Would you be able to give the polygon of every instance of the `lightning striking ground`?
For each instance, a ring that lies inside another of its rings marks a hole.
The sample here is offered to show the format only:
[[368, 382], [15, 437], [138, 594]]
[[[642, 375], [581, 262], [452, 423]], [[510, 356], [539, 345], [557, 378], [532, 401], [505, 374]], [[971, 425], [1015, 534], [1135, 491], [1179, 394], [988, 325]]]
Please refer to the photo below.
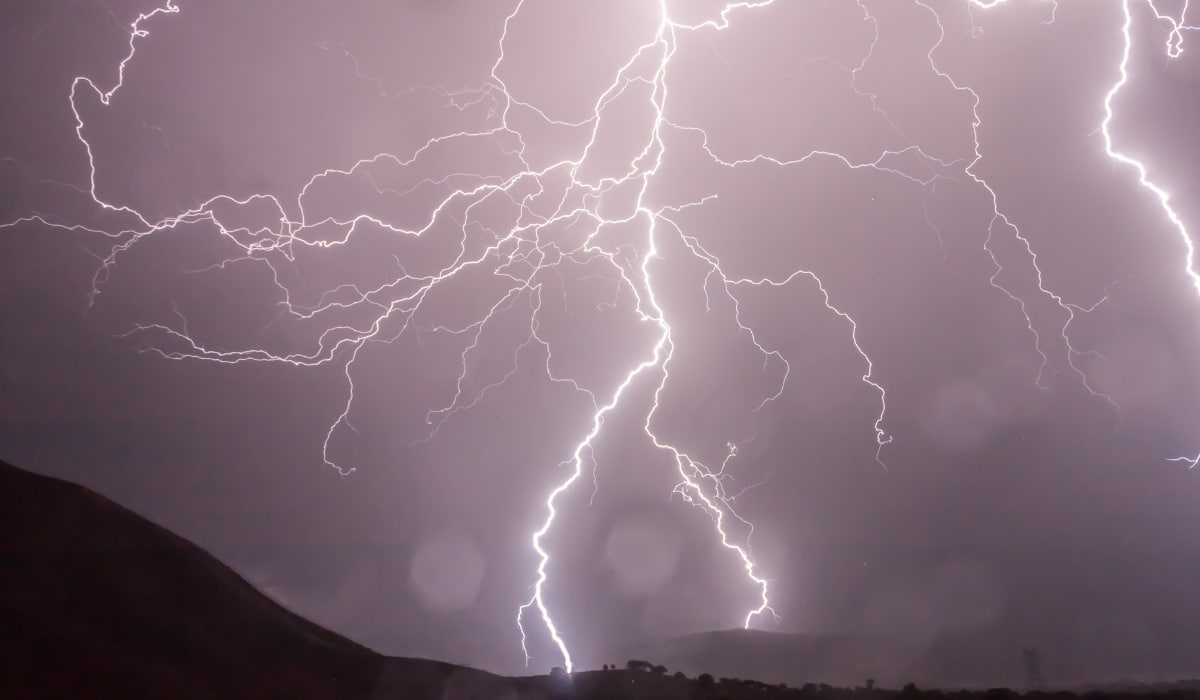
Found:
[[[976, 170], [985, 153], [979, 133], [981, 96], [937, 63], [946, 31], [938, 11], [927, 0], [911, 0], [931, 16], [939, 34], [926, 55], [931, 72], [971, 99], [972, 154], [951, 162], [931, 156], [902, 132], [874, 94], [858, 87], [858, 76], [873, 58], [880, 27], [866, 0], [855, 3], [875, 35], [857, 66], [842, 66], [851, 87], [907, 146], [862, 161], [831, 150], [814, 150], [796, 158], [770, 153], [721, 153], [704, 128], [668, 118], [669, 76], [683, 34], [730, 32], [742, 14], [766, 10], [775, 0], [727, 2], [710, 19], [688, 23], [674, 17], [666, 0], [657, 1], [654, 35], [621, 60], [585, 118], [573, 121], [556, 117], [511, 90], [502, 76], [513, 22], [529, 10], [530, 0], [518, 0], [500, 29], [495, 60], [483, 85], [465, 90], [420, 87], [460, 112], [486, 105], [482, 128], [436, 135], [404, 157], [386, 152], [314, 173], [289, 203], [263, 192], [241, 197], [219, 194], [175, 215], [158, 218], [105, 197], [79, 99], [87, 93], [107, 108], [125, 84], [127, 70], [152, 24], [182, 11], [176, 0], [167, 0], [161, 7], [138, 15], [129, 26], [129, 47], [107, 89], [86, 75], [74, 78], [67, 97], [87, 167], [86, 186], [68, 185], [122, 223], [109, 227], [61, 222], [56, 216], [33, 212], [2, 225], [34, 224], [111, 239], [95, 273], [89, 303], [94, 303], [123, 255], [148, 236], [196, 224], [206, 224], [240, 252], [209, 269], [242, 263], [264, 267], [286, 315], [309, 322], [357, 314], [367, 318], [326, 323], [311, 345], [284, 353], [251, 345], [231, 351], [194, 337], [181, 313], [177, 324], [139, 323], [125, 335], [152, 339], [147, 350], [168, 359], [234, 363], [280, 363], [302, 367], [339, 366], [345, 379], [346, 397], [323, 438], [322, 459], [344, 475], [354, 470], [333, 458], [331, 443], [340, 429], [351, 428], [359, 354], [372, 343], [391, 343], [408, 334], [435, 334], [464, 339], [453, 389], [447, 401], [426, 411], [425, 441], [434, 440], [449, 418], [473, 407], [516, 374], [524, 357], [537, 354], [549, 381], [566, 387], [590, 407], [590, 419], [561, 468], [565, 475], [545, 493], [544, 518], [529, 540], [538, 561], [529, 600], [518, 608], [516, 621], [527, 665], [530, 661], [526, 616], [534, 611], [568, 672], [576, 665], [565, 633], [556, 623], [546, 598], [553, 559], [545, 541], [560, 513], [560, 500], [595, 463], [595, 444], [607, 421], [617, 411], [639, 411], [644, 437], [674, 465], [678, 480], [673, 493], [711, 519], [718, 543], [729, 551], [757, 594], [741, 621], [747, 628], [763, 614], [772, 614], [768, 579], [760, 572], [751, 547], [754, 524], [736, 509], [729, 468], [739, 451], [733, 434], [719, 467], [709, 468], [696, 451], [664, 438], [656, 428], [678, 346], [670, 309], [661, 299], [659, 277], [664, 241], [676, 242], [707, 270], [703, 287], [706, 309], [713, 309], [710, 288], [730, 303], [732, 330], [744, 336], [778, 379], [754, 409], [760, 411], [787, 392], [792, 367], [784, 353], [761, 340], [761, 331], [743, 320], [739, 292], [747, 288], [789, 288], [811, 283], [826, 310], [847, 323], [849, 344], [863, 363], [862, 382], [879, 397], [872, 428], [876, 463], [885, 470], [884, 450], [894, 437], [887, 431], [887, 393], [855, 318], [838, 305], [826, 282], [811, 269], [797, 269], [784, 276], [734, 275], [679, 218], [680, 212], [710, 204], [720, 193], [684, 202], [655, 202], [649, 193], [669, 151], [667, 135], [696, 137], [701, 152], [714, 166], [731, 170], [760, 165], [786, 171], [820, 161], [851, 170], [868, 170], [902, 180], [928, 193], [945, 177], [969, 181], [987, 193], [992, 209], [983, 246], [995, 269], [988, 282], [1018, 306], [1042, 363], [1034, 382], [1041, 386], [1046, 374], [1065, 368], [1094, 396], [1116, 405], [1093, 387], [1076, 360], [1092, 351], [1075, 347], [1069, 334], [1073, 321], [1105, 302], [1105, 297], [1083, 305], [1067, 301], [1044, 280], [1032, 242], [1001, 208], [1001, 195]], [[541, 332], [547, 279], [568, 265], [600, 269], [616, 288], [611, 307], [626, 306], [654, 335], [612, 387], [595, 387], [554, 370], [554, 344]], [[296, 302], [285, 270], [300, 252], [339, 248], [367, 228], [410, 239], [438, 235], [447, 220], [459, 223], [456, 255], [434, 271], [412, 272], [398, 259], [396, 277], [375, 285], [342, 284], [326, 291], [314, 305]], [[347, 217], [311, 215], [313, 193], [327, 182], [359, 177], [368, 180], [376, 192], [404, 196], [425, 187], [449, 188], [417, 225], [404, 225], [367, 211]], [[1154, 196], [1185, 245], [1184, 270], [1200, 296], [1194, 243], [1166, 190], [1152, 180], [1149, 166], [1117, 149], [1111, 133], [1116, 98], [1128, 82], [1135, 0], [1121, 0], [1124, 17], [1118, 78], [1103, 98], [1102, 133], [1106, 155], [1135, 172], [1140, 187]], [[462, 172], [422, 180], [400, 191], [376, 183], [377, 169], [407, 170], [448, 144], [475, 144], [495, 151], [508, 169], [498, 172]], [[442, 287], [483, 270], [506, 285], [481, 315], [467, 322], [424, 322], [422, 317]], [[591, 174], [608, 108], [642, 92], [649, 122], [633, 136], [636, 154], [616, 168]], [[1016, 239], [1036, 277], [1036, 293], [1060, 310], [1051, 330], [1064, 348], [1056, 357], [1029, 308], [1032, 299], [999, 281], [1004, 268], [992, 244], [1002, 234]], [[489, 353], [484, 334], [504, 316], [520, 313], [530, 329], [512, 351], [501, 376], [474, 390], [467, 382], [474, 357]], [[543, 127], [586, 130], [588, 137], [575, 153], [535, 166], [528, 150], [529, 128], [518, 125], [518, 115]], [[1144, 0], [1155, 21], [1170, 27], [1165, 50], [1172, 59], [1182, 55], [1186, 33], [1200, 29], [1189, 22], [1187, 1], [1175, 16]], [[351, 59], [356, 78], [374, 84], [381, 97], [390, 98], [381, 80], [366, 73], [350, 48], [331, 42], [321, 47]], [[271, 226], [235, 225], [233, 212], [263, 205], [271, 212]], [[921, 178], [890, 164], [900, 157], [916, 157], [933, 175]], [[623, 225], [637, 228], [640, 240], [612, 245], [604, 234]], [[481, 212], [503, 206], [513, 217], [496, 231]], [[969, 10], [992, 10], [1008, 0], [964, 0]], [[648, 405], [630, 404], [637, 389], [652, 389]], [[583, 231], [582, 237], [558, 236], [560, 230]], [[1050, 2], [1049, 24], [1060, 10], [1057, 2]], [[1173, 458], [1196, 466], [1200, 456]]]

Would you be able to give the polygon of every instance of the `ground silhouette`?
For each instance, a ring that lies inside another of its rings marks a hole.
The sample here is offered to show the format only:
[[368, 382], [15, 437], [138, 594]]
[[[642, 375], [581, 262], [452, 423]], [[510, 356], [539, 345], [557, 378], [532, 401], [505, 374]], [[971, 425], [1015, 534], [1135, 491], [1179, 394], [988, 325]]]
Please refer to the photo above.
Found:
[[[1003, 688], [980, 693], [942, 693], [909, 686], [896, 690], [872, 688], [845, 689], [810, 684], [797, 688], [708, 675], [691, 678], [652, 662], [633, 659], [623, 668], [511, 678], [430, 660], [384, 657], [293, 614], [258, 591], [228, 567], [189, 542], [82, 487], [26, 472], [0, 462], [0, 559], [4, 564], [0, 587], [0, 698], [23, 698], [320, 699], [489, 700], [646, 699], [715, 700], [797, 698], [820, 700], [870, 700], [934, 698], [942, 700], [1007, 700], [1016, 694]], [[1146, 687], [1140, 698], [1200, 698], [1194, 687]], [[1030, 700], [1070, 700], [1072, 693], [1026, 694]]]

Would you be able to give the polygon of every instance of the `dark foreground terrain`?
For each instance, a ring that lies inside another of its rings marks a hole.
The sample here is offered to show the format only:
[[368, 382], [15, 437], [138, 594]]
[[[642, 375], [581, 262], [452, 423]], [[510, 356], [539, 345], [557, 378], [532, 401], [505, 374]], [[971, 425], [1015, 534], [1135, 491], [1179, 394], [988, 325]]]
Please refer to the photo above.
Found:
[[[971, 693], [922, 692], [910, 686], [899, 691], [838, 689], [823, 685], [788, 688], [742, 680], [672, 675], [663, 669], [598, 671], [512, 679], [435, 661], [384, 657], [326, 630], [284, 609], [201, 549], [82, 487], [28, 473], [0, 462], [0, 698], [156, 698], [371, 699], [398, 698], [403, 700], [610, 698], [618, 699], [817, 698], [824, 700], [881, 700], [894, 697], [1004, 700], [1014, 695], [1006, 690]], [[1200, 698], [1194, 689], [1181, 686], [1145, 689], [1141, 697]], [[1071, 699], [1072, 693], [1032, 693], [1025, 697]]]

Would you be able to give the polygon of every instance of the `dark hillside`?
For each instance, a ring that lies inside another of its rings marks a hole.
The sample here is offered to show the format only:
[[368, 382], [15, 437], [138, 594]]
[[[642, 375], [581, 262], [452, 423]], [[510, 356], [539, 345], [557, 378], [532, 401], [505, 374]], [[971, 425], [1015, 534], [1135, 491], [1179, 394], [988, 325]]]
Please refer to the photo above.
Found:
[[3, 563], [0, 610], [4, 660], [0, 667], [0, 697], [322, 698], [441, 697], [444, 684], [453, 674], [457, 685], [495, 677], [441, 663], [406, 659], [387, 659], [284, 609], [202, 549], [81, 486], [36, 475], [0, 462], [0, 559]]
[[[720, 669], [752, 655], [770, 663], [763, 678], [783, 673], [818, 678], [836, 664], [850, 678], [866, 678], [864, 670], [879, 662], [874, 648], [856, 646], [853, 640], [739, 633], [714, 633], [681, 639], [674, 648], [660, 648], [662, 658], [618, 669], [510, 679], [437, 661], [383, 657], [286, 610], [201, 549], [83, 487], [27, 473], [0, 462], [0, 645], [0, 698], [92, 698], [385, 700], [716, 700], [792, 698], [799, 700], [1015, 700], [1016, 694], [1006, 690], [971, 693], [922, 692], [911, 686], [901, 690], [868, 689], [844, 690], [820, 684], [786, 687], [719, 675]], [[1195, 699], [1195, 685], [1142, 687], [1143, 698]], [[705, 675], [674, 673], [659, 664], [672, 656], [710, 664]], [[1077, 696], [1066, 693], [1026, 695], [1041, 700], [1071, 700]], [[1083, 697], [1136, 697], [1110, 688]]]

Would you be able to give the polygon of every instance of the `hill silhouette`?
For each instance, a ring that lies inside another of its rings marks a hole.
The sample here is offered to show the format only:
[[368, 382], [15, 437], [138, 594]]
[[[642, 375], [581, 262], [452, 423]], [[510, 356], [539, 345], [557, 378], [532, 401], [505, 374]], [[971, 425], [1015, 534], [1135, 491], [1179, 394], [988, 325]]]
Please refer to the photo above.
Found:
[[504, 683], [499, 677], [438, 662], [384, 657], [286, 610], [202, 549], [81, 486], [26, 472], [0, 461], [0, 560], [5, 564], [0, 596], [4, 659], [0, 666], [0, 697], [325, 698], [442, 697], [447, 686], [486, 688]]
[[741, 629], [731, 629], [692, 634], [643, 644], [609, 654], [619, 657], [649, 658], [690, 675], [706, 672], [719, 676], [751, 678], [774, 684], [823, 683], [834, 686], [854, 686], [871, 677], [884, 686], [899, 687], [912, 681], [924, 687], [961, 688], [985, 688], [1021, 684], [1023, 671], [1018, 649], [990, 635], [988, 630], [941, 635], [927, 643], [915, 644], [909, 639], [862, 635], [803, 634]]
[[880, 667], [894, 665], [887, 656], [888, 648], [881, 641], [846, 635], [797, 634], [745, 629], [731, 629], [691, 634], [640, 645], [623, 651], [617, 655], [651, 659], [689, 674], [710, 673], [715, 676], [753, 678], [766, 682], [799, 685], [809, 682], [846, 686], [861, 683], [868, 677], [879, 678]]
[[[984, 693], [921, 691], [914, 687], [841, 689], [824, 684], [787, 687], [721, 675], [721, 669], [748, 656], [759, 656], [765, 674], [787, 669], [788, 675], [820, 676], [817, 664], [835, 661], [862, 680], [871, 648], [854, 639], [723, 632], [695, 635], [659, 649], [654, 662], [634, 661], [614, 669], [510, 678], [432, 660], [384, 657], [286, 610], [202, 549], [81, 486], [25, 472], [0, 461], [0, 559], [4, 564], [0, 587], [0, 698], [23, 698], [319, 699], [490, 700], [715, 700], [795, 698], [805, 700], [1015, 700], [1013, 692], [995, 688]], [[1196, 698], [1197, 683], [1139, 687], [1139, 698]], [[694, 677], [662, 665], [673, 656], [713, 665]], [[1075, 694], [1061, 692], [1025, 695], [1032, 700], [1073, 700]], [[1108, 697], [1134, 696], [1111, 689]], [[812, 665], [795, 663], [807, 655]]]

